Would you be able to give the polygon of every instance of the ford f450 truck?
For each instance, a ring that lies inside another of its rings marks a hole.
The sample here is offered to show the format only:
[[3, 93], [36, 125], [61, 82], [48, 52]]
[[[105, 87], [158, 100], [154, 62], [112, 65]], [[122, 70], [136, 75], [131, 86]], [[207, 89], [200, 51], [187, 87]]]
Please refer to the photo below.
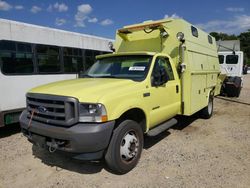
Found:
[[27, 107], [20, 116], [20, 121], [23, 134], [32, 142], [51, 151], [58, 150], [72, 153], [76, 159], [95, 160], [104, 157], [107, 164], [115, 173], [126, 173], [136, 166], [142, 151], [144, 134], [154, 136], [176, 124], [175, 115], [182, 115], [189, 116], [198, 112], [205, 118], [211, 118], [213, 110], [213, 99], [215, 95], [219, 94], [221, 81], [218, 79], [220, 72], [216, 43], [213, 37], [185, 21], [181, 19], [166, 19], [157, 21], [147, 21], [140, 24], [128, 26], [117, 30], [116, 39], [114, 45], [115, 53], [97, 56], [97, 61], [88, 71], [77, 79], [57, 82], [34, 88], [27, 93]]

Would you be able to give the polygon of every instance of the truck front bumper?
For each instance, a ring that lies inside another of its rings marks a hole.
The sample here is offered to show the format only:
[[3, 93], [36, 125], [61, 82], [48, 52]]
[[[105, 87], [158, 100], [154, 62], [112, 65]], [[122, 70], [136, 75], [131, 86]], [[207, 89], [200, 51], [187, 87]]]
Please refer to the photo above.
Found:
[[97, 159], [102, 157], [104, 151], [108, 146], [112, 133], [114, 127], [115, 121], [112, 121], [104, 123], [78, 123], [70, 127], [60, 127], [38, 122], [33, 120], [29, 128], [28, 127], [30, 119], [27, 118], [27, 112], [28, 111], [24, 110], [20, 117], [20, 123], [22, 132], [28, 139], [30, 141], [35, 144], [45, 148], [50, 148], [71, 153], [75, 154], [76, 158], [82, 159], [91, 160]]

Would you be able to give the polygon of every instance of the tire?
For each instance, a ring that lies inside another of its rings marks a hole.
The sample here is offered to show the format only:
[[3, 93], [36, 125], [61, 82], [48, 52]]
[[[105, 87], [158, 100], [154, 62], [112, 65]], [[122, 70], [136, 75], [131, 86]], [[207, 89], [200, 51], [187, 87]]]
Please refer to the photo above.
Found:
[[239, 97], [240, 95], [241, 90], [242, 86], [242, 79], [240, 77], [236, 77], [235, 82], [236, 85], [237, 83], [237, 89], [235, 95], [235, 97]]
[[209, 96], [208, 105], [200, 111], [200, 114], [202, 118], [207, 119], [211, 118], [213, 113], [213, 100], [214, 96], [212, 95]]
[[240, 86], [237, 90], [235, 97], [239, 98], [238, 97], [240, 96], [241, 88]]
[[122, 122], [121, 122], [116, 129], [115, 129], [109, 145], [108, 149], [106, 153], [105, 158], [106, 163], [110, 169], [114, 172], [118, 174], [124, 174], [128, 172], [134, 168], [137, 164], [140, 158], [143, 146], [143, 133], [142, 129], [139, 124], [134, 121], [130, 120], [126, 120]]
[[225, 86], [225, 90], [227, 94], [228, 97], [239, 97], [240, 94], [242, 81], [240, 77], [231, 77], [228, 81]]

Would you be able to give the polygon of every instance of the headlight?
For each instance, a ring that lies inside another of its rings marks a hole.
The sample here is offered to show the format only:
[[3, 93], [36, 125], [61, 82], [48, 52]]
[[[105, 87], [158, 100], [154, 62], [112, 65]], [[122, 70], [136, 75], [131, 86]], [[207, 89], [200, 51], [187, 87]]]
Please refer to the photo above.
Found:
[[100, 104], [88, 104], [80, 103], [79, 106], [79, 121], [82, 122], [106, 122], [108, 120], [107, 115], [106, 109], [105, 109], [104, 105]]

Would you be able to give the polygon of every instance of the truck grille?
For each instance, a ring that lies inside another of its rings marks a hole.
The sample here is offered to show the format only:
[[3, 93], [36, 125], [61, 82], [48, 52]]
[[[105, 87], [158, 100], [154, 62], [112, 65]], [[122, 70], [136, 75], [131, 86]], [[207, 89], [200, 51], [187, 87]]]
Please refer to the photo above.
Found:
[[57, 96], [53, 95], [37, 94], [28, 94], [26, 95], [27, 101], [27, 109], [28, 113], [27, 117], [30, 119], [33, 111], [34, 114], [32, 118], [32, 121], [37, 121], [49, 124], [61, 126], [70, 126], [74, 124], [78, 121], [78, 100], [74, 98], [70, 97]]

